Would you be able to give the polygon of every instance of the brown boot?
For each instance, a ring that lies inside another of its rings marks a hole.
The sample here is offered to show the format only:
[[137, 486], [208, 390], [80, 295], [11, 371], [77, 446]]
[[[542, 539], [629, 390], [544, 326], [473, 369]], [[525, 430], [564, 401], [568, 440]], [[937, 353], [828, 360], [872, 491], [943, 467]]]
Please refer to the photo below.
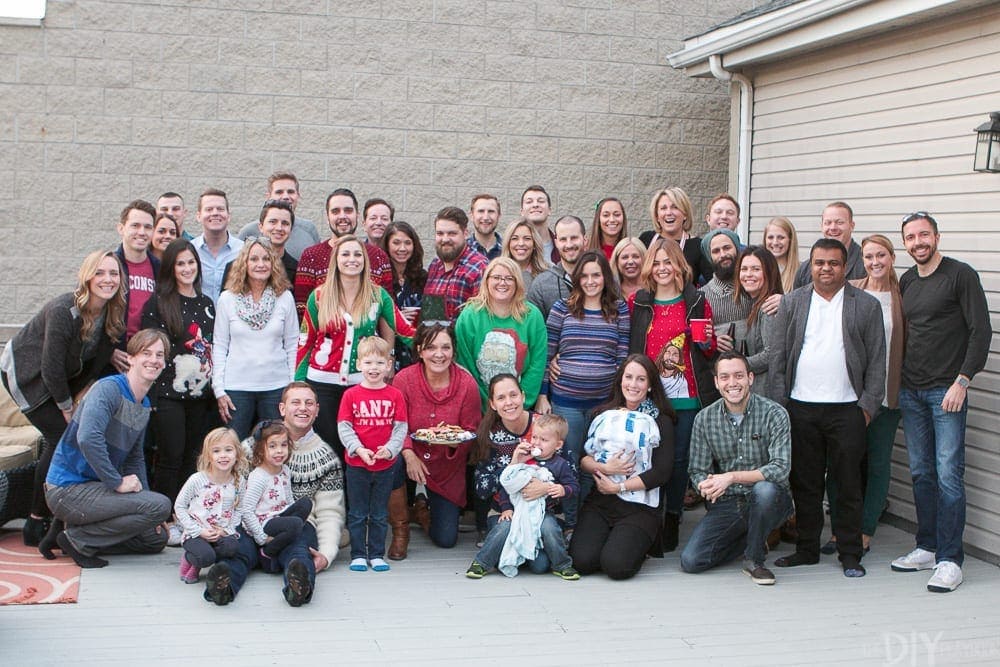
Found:
[[409, 511], [406, 494], [406, 485], [392, 491], [389, 498], [388, 507], [388, 517], [392, 532], [392, 540], [386, 556], [391, 560], [402, 560], [406, 558], [410, 534], [409, 521]]
[[430, 513], [428, 503], [426, 497], [422, 494], [418, 494], [415, 499], [411, 515], [411, 522], [418, 523], [425, 532], [429, 532], [430, 522]]

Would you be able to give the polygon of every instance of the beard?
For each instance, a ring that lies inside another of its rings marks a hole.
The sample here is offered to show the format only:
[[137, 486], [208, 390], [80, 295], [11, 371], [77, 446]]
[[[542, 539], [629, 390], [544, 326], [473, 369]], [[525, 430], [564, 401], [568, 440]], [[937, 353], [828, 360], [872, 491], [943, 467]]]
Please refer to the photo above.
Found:
[[444, 262], [453, 262], [462, 254], [463, 248], [462, 244], [451, 245], [445, 246], [438, 244], [435, 248], [437, 256]]
[[726, 258], [717, 263], [713, 261], [713, 272], [716, 278], [725, 282], [732, 281], [734, 276], [735, 264], [735, 260], [728, 258]]

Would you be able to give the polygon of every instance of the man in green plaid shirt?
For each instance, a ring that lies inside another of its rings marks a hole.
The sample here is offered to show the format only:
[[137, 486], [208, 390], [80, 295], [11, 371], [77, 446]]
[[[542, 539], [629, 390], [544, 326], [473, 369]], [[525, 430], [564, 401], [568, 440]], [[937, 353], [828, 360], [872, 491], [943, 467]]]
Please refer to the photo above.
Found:
[[767, 553], [766, 538], [770, 532], [785, 521], [792, 512], [792, 499], [788, 484], [791, 461], [790, 425], [787, 412], [778, 404], [751, 391], [754, 376], [744, 355], [730, 351], [720, 355], [715, 364], [715, 385], [723, 397], [699, 412], [694, 421], [690, 445], [689, 470], [691, 481], [708, 502], [708, 513], [696, 527], [681, 556], [682, 570], [691, 573], [700, 572], [729, 561], [742, 553], [744, 560], [743, 572], [759, 585], [775, 584], [774, 574], [763, 564]]

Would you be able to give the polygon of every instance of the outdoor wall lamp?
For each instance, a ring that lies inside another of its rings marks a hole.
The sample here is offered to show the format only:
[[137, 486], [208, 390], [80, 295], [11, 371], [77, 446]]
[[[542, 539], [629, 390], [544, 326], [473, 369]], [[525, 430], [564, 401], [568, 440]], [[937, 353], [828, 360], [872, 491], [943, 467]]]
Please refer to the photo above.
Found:
[[1000, 173], [1000, 112], [991, 112], [989, 122], [983, 124], [976, 128], [977, 140], [974, 163], [974, 172]]

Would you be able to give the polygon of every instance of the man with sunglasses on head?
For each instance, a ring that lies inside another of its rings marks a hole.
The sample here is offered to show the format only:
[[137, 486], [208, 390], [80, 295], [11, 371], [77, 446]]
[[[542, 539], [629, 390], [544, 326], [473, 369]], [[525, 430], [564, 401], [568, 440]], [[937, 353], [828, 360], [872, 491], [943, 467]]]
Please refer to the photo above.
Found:
[[[270, 199], [265, 201], [260, 214], [256, 229], [257, 235], [247, 235], [244, 240], [256, 237], [267, 239], [275, 256], [279, 258], [283, 266], [290, 285], [294, 285], [298, 262], [288, 251], [286, 245], [295, 227], [295, 216], [293, 208], [286, 200]], [[233, 262], [229, 262], [225, 267], [222, 284], [225, 284]]]
[[906, 339], [899, 400], [913, 486], [917, 520], [916, 549], [890, 563], [893, 571], [908, 572], [935, 569], [926, 587], [932, 592], [951, 592], [962, 583], [963, 544], [966, 504], [964, 484], [965, 430], [968, 406], [967, 391], [972, 378], [985, 367], [992, 334], [987, 300], [978, 273], [967, 264], [942, 256], [938, 249], [940, 237], [936, 220], [928, 212], [920, 211], [903, 217], [901, 228], [904, 247], [917, 264], [902, 275], [899, 282], [906, 325]]

